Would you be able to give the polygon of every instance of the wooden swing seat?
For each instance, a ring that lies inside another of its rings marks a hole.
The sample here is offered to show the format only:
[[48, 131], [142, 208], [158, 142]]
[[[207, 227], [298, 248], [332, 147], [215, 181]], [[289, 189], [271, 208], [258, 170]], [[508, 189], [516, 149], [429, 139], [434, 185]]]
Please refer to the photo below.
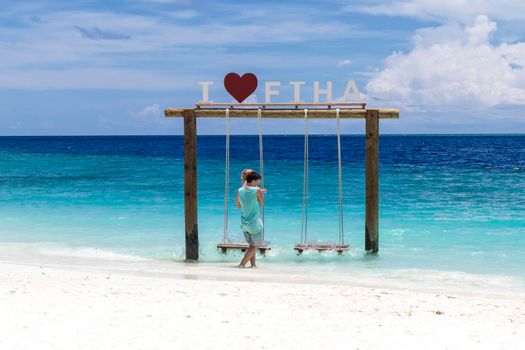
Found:
[[[240, 250], [244, 253], [249, 247], [249, 245], [245, 243], [236, 243], [222, 242], [217, 244], [217, 249], [221, 249], [222, 253], [227, 253], [229, 249], [230, 250]], [[266, 251], [271, 249], [272, 248], [268, 245], [264, 244], [262, 246], [258, 247], [259, 252], [263, 255], [265, 255]]]
[[310, 250], [315, 250], [319, 252], [328, 251], [336, 251], [339, 255], [343, 253], [345, 251], [349, 250], [349, 245], [345, 244], [320, 243], [312, 243], [310, 244], [296, 244], [294, 248], [294, 249], [299, 255], [303, 253], [303, 251]]

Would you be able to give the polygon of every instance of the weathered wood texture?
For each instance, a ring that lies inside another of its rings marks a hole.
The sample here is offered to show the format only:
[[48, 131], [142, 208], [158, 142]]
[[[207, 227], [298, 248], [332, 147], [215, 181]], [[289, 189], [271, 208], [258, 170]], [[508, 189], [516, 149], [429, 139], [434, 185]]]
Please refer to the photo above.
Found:
[[[352, 109], [340, 109], [340, 118], [359, 119], [366, 119], [368, 111], [376, 111], [379, 118], [399, 118], [399, 110], [395, 109], [367, 109], [356, 108]], [[196, 109], [168, 108], [164, 111], [166, 117], [181, 117], [186, 110], [194, 111], [196, 116], [200, 118], [225, 118], [225, 108], [209, 109], [200, 108]], [[261, 118], [304, 118], [304, 109], [262, 109], [261, 114]], [[336, 109], [308, 109], [308, 118], [336, 118]], [[257, 118], [257, 109], [230, 109], [229, 114], [230, 118]]]
[[302, 254], [304, 251], [311, 250], [315, 250], [319, 252], [330, 251], [335, 251], [339, 254], [341, 254], [345, 251], [349, 250], [349, 245], [343, 244], [320, 243], [315, 243], [311, 244], [296, 244], [294, 248], [294, 250], [298, 252], [298, 254]]
[[366, 121], [366, 208], [365, 231], [365, 250], [370, 253], [374, 253], [378, 252], [379, 244], [378, 240], [379, 234], [378, 230], [379, 216], [379, 139], [379, 118], [378, 111], [374, 110], [368, 110]]
[[196, 103], [197, 107], [240, 107], [264, 107], [262, 108], [271, 107], [326, 107], [330, 108], [345, 107], [359, 107], [363, 108], [367, 104], [363, 102], [337, 103], [295, 103], [291, 102], [287, 103], [217, 103], [207, 102], [205, 103]]
[[[227, 253], [230, 250], [240, 250], [244, 252], [249, 248], [249, 244], [239, 243], [219, 243], [218, 245], [217, 243], [217, 248], [221, 250], [223, 253]], [[259, 247], [258, 248], [258, 249], [261, 254], [262, 255], [266, 255], [265, 254], [267, 250], [271, 250], [271, 247], [267, 245], [263, 245]]]
[[197, 206], [197, 140], [196, 117], [193, 109], [188, 109], [184, 111], [184, 195], [185, 217], [185, 232], [186, 260], [191, 261], [196, 261], [199, 257], [198, 227]]

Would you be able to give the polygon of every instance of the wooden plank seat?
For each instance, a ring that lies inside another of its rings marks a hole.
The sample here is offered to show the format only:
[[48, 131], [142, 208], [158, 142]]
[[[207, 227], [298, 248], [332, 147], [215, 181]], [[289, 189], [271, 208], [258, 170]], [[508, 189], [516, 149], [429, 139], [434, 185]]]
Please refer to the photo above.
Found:
[[342, 254], [344, 251], [349, 250], [349, 245], [345, 244], [323, 243], [311, 243], [309, 244], [296, 244], [294, 248], [294, 250], [298, 252], [298, 254], [302, 254], [304, 252], [302, 251], [311, 250], [317, 250], [318, 252], [329, 251], [335, 251], [339, 254]]
[[[223, 253], [227, 253], [229, 249], [230, 250], [240, 250], [244, 253], [249, 247], [249, 245], [245, 243], [222, 242], [217, 244], [217, 249], [220, 249]], [[258, 247], [259, 252], [264, 256], [267, 250], [271, 250], [270, 246], [266, 244], [261, 245], [263, 246]]]

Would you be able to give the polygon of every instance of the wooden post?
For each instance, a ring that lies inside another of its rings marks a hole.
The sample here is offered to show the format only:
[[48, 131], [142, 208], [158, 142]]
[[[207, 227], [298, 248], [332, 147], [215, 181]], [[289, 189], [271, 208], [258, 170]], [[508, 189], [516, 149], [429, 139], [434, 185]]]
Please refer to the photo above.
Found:
[[184, 195], [185, 217], [185, 235], [186, 261], [197, 261], [199, 257], [197, 202], [197, 140], [196, 117], [193, 109], [186, 109], [183, 111], [184, 125]]
[[379, 161], [378, 157], [379, 153], [379, 115], [378, 110], [367, 110], [366, 121], [366, 204], [365, 239], [365, 250], [369, 253], [377, 253], [379, 246], [379, 234], [378, 229], [379, 217]]

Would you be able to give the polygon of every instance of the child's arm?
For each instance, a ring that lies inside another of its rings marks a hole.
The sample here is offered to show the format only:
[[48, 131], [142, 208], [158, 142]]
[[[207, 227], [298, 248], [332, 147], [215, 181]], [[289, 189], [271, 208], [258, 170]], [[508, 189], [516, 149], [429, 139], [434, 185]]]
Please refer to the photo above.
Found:
[[264, 197], [263, 190], [259, 188], [258, 190], [257, 188], [257, 198], [261, 206], [264, 206]]
[[241, 206], [238, 196], [238, 191], [237, 189], [236, 196], [236, 206], [237, 208], [241, 208]]

